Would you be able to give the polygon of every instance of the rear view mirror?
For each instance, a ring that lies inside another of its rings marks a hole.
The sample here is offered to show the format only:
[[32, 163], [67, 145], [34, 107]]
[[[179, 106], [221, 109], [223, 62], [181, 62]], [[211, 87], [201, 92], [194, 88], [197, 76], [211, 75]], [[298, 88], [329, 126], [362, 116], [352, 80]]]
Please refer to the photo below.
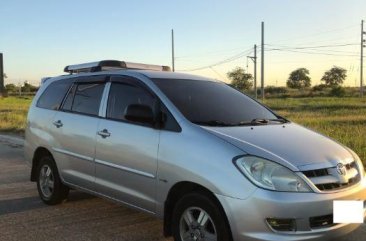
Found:
[[150, 106], [138, 104], [132, 104], [128, 106], [125, 113], [125, 119], [130, 121], [153, 125], [154, 123], [154, 116], [152, 108]]

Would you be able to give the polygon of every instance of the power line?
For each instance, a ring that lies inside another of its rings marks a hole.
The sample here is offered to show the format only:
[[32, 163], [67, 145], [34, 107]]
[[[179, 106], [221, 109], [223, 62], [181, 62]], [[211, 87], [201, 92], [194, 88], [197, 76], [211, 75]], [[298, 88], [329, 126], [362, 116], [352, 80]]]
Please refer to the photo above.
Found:
[[212, 67], [210, 67], [211, 70], [222, 79], [226, 79], [226, 78]]
[[180, 56], [176, 56], [176, 59], [189, 59], [196, 58], [196, 56], [216, 55], [228, 54], [234, 52], [236, 52], [243, 49], [244, 48], [237, 47], [239, 48], [226, 49], [221, 50], [213, 51], [197, 52], [193, 54], [184, 55]]
[[278, 51], [287, 52], [302, 53], [307, 54], [320, 55], [337, 56], [351, 57], [355, 57], [359, 55], [353, 54], [339, 54], [324, 52], [315, 52], [303, 51], [288, 49], [273, 48], [271, 49], [267, 49], [267, 51]]
[[[358, 56], [356, 52], [352, 52], [336, 50], [321, 50], [321, 48], [337, 48], [341, 47], [354, 46], [359, 45], [355, 43], [342, 43], [338, 44], [326, 45], [302, 46], [297, 47], [281, 45], [265, 44], [268, 46], [279, 47], [277, 48], [269, 48], [265, 51], [275, 51], [290, 52], [308, 54], [318, 55], [337, 56], [353, 57]], [[191, 69], [185, 69], [179, 71], [196, 71], [228, 63], [243, 57], [248, 54], [248, 51], [252, 51], [249, 49], [245, 51], [238, 53], [233, 56], [218, 62], [212, 64]], [[309, 51], [298, 51], [300, 50], [311, 50]], [[335, 52], [341, 53], [339, 54], [333, 52]]]
[[360, 53], [358, 52], [349, 51], [333, 50], [334, 49], [330, 50], [324, 49], [325, 50], [321, 49], [313, 49], [309, 48], [308, 50], [312, 51], [316, 51], [328, 53], [340, 53], [349, 54], [353, 55], [352, 54], [356, 55]]
[[[359, 56], [355, 54], [359, 54], [357, 52], [343, 51], [331, 49], [328, 49], [322, 50], [322, 48], [336, 48], [334, 47], [340, 48], [338, 47], [355, 46], [359, 44], [349, 43], [343, 43], [341, 44], [325, 45], [305, 46], [303, 46], [296, 47], [290, 46], [278, 45], [268, 44], [268, 46], [278, 47], [276, 48], [271, 48], [267, 50], [272, 51], [281, 51], [296, 52], [300, 53], [317, 54], [325, 55], [338, 56]], [[297, 50], [304, 50], [302, 49], [311, 51], [313, 52], [299, 51], [294, 51]], [[333, 52], [343, 53], [345, 54], [337, 54]]]
[[[281, 61], [273, 60], [271, 61], [271, 65], [278, 64], [283, 64], [287, 63], [296, 64], [302, 63], [300, 64], [323, 63], [329, 63], [329, 60], [322, 60], [316, 59], [313, 59], [309, 60], [297, 60], [299, 61], [291, 60], [285, 60]], [[332, 62], [343, 63], [345, 63], [346, 61], [347, 64], [356, 62], [353, 60], [336, 59], [332, 59]]]
[[293, 47], [289, 46], [279, 45], [266, 44], [266, 45], [271, 46], [277, 46], [282, 48], [285, 49], [289, 48], [290, 49], [308, 49], [327, 48], [338, 47], [353, 46], [360, 45], [357, 43], [347, 43], [343, 44], [339, 44], [327, 45], [309, 46], [305, 46]]
[[213, 67], [227, 63], [228, 63], [243, 57], [246, 56], [251, 53], [252, 49], [249, 49], [245, 51], [237, 54], [233, 56], [223, 60], [215, 63], [213, 64], [208, 65], [196, 68], [191, 69], [181, 70], [179, 71], [196, 71]]
[[359, 25], [353, 24], [352, 25], [346, 26], [339, 28], [329, 30], [318, 32], [312, 33], [314, 34], [309, 34], [296, 37], [292, 38], [290, 38], [279, 40], [273, 41], [276, 42], [284, 42], [290, 40], [302, 39], [321, 35], [327, 33], [334, 32], [338, 32], [344, 30], [348, 30], [354, 28]]
[[[299, 44], [294, 46], [282, 45], [270, 44], [266, 44], [259, 50], [264, 50], [264, 46], [267, 46], [265, 50], [269, 52], [272, 51], [296, 53], [315, 55], [335, 56], [346, 57], [355, 57], [359, 56], [358, 52], [346, 51], [351, 49], [346, 47], [356, 46], [360, 44], [354, 43], [355, 41], [350, 39], [348, 43], [335, 43], [339, 38], [335, 41], [334, 39], [333, 44], [319, 44], [319, 42], [322, 43], [323, 41], [314, 42], [314, 45], [307, 43]], [[242, 52], [236, 54], [230, 57], [214, 63], [194, 68], [179, 70], [188, 72], [192, 71], [196, 71], [205, 69], [209, 69], [221, 78], [225, 77], [218, 72], [212, 67], [221, 65], [232, 62], [246, 56], [253, 52], [249, 49]], [[326, 33], [338, 31], [348, 29], [355, 25], [351, 25], [346, 27], [325, 31], [311, 35], [307, 35], [306, 37], [318, 35]], [[181, 56], [177, 58], [183, 59], [188, 57], [187, 56]], [[212, 52], [210, 53], [215, 53], [224, 52], [223, 50], [219, 51]], [[232, 51], [236, 49], [232, 49]], [[186, 60], [182, 60], [183, 62]], [[329, 42], [332, 43], [332, 41]]]
[[318, 39], [314, 38], [310, 39], [301, 39], [301, 41], [281, 42], [271, 41], [272, 44], [276, 44], [295, 45], [304, 45], [302, 46], [309, 45], [316, 45], [323, 44], [336, 43], [340, 41], [343, 41], [347, 43], [357, 43], [358, 39], [355, 33], [345, 36], [337, 37], [333, 37], [327, 36], [330, 38]]

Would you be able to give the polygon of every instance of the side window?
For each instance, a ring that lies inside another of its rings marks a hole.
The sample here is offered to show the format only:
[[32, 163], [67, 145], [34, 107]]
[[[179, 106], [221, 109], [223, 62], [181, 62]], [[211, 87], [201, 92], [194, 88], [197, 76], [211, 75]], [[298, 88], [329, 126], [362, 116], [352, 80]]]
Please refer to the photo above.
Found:
[[164, 116], [165, 122], [163, 126], [162, 127], [163, 130], [165, 130], [177, 132], [181, 132], [181, 128], [173, 116], [167, 108], [162, 103], [161, 110], [161, 111]]
[[128, 106], [132, 104], [137, 104], [150, 106], [154, 111], [156, 103], [154, 96], [146, 90], [140, 87], [133, 85], [125, 83], [112, 83], [111, 86], [108, 100], [107, 113], [107, 118], [118, 120], [126, 121], [125, 116], [126, 111]]
[[66, 110], [79, 113], [90, 115], [98, 115], [99, 111], [100, 104], [104, 88], [104, 83], [78, 83], [73, 85], [68, 94], [66, 98], [63, 106], [63, 110]]
[[63, 110], [66, 110], [71, 111], [74, 98], [75, 92], [77, 86], [76, 84], [72, 86], [68, 93], [67, 97], [65, 99], [64, 103], [62, 107]]
[[59, 80], [50, 84], [43, 93], [40, 97], [37, 103], [37, 107], [55, 110], [59, 109], [60, 106], [63, 99], [66, 94], [72, 83], [72, 80], [68, 79], [66, 80]]

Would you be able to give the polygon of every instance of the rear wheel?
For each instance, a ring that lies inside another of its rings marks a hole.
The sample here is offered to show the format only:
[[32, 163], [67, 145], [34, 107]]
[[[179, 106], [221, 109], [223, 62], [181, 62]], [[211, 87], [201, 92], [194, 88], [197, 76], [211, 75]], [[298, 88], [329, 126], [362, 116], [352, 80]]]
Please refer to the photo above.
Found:
[[69, 188], [62, 183], [55, 163], [52, 157], [48, 156], [43, 156], [40, 160], [37, 171], [38, 176], [37, 181], [37, 187], [39, 195], [43, 202], [49, 205], [53, 205], [63, 202], [67, 197], [69, 192]]
[[177, 202], [173, 214], [172, 227], [174, 239], [176, 241], [231, 241], [231, 235], [230, 230], [227, 224], [225, 215], [213, 200], [205, 195], [198, 193], [192, 193], [186, 195]]

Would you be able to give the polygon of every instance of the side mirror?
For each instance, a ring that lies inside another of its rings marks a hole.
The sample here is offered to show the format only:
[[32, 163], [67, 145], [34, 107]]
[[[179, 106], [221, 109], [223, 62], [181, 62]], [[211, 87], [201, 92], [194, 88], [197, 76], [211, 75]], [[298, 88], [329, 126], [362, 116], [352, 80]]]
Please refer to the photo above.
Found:
[[125, 113], [125, 119], [131, 121], [140, 123], [153, 125], [155, 121], [154, 120], [154, 116], [152, 108], [150, 106], [138, 104], [132, 104], [128, 106]]

